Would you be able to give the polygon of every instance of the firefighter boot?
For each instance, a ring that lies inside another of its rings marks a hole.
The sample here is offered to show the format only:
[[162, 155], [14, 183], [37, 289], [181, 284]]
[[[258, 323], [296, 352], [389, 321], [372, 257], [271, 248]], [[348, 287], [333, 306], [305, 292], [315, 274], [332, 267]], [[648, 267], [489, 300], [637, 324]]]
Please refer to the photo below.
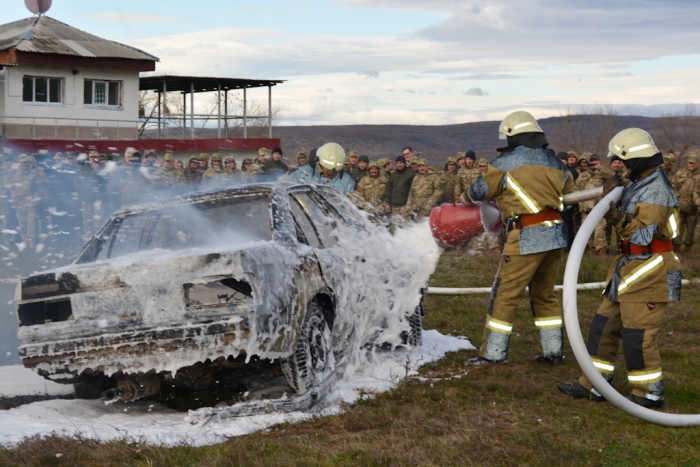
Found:
[[601, 395], [593, 388], [589, 391], [578, 382], [561, 382], [558, 387], [559, 391], [576, 399], [580, 399], [582, 398], [589, 399], [596, 402], [602, 402], [606, 399]]

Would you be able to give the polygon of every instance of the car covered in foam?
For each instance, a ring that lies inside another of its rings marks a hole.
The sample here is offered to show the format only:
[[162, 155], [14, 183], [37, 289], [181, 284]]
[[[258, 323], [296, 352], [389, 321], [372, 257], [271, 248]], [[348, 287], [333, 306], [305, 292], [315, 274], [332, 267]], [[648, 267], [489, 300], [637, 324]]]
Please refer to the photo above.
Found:
[[[331, 187], [279, 183], [253, 185], [191, 194], [125, 209], [114, 214], [68, 266], [23, 277], [15, 295], [23, 364], [56, 383], [75, 384], [77, 396], [129, 401], [158, 394], [163, 386], [198, 391], [245, 378], [251, 367], [265, 367], [273, 377], [283, 378], [294, 393], [303, 394], [333, 376], [337, 363], [357, 367], [377, 343], [419, 345], [421, 340], [422, 286], [427, 278], [415, 273], [421, 259], [407, 251], [381, 228], [374, 225], [344, 196]], [[221, 392], [216, 400], [231, 398]]]

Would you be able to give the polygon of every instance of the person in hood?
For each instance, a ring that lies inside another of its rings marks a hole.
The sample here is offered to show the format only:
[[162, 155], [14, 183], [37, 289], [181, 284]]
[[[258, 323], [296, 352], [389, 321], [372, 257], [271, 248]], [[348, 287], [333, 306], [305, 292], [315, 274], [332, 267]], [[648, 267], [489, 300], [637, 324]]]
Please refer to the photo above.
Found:
[[523, 293], [528, 285], [535, 326], [539, 332], [542, 355], [535, 358], [537, 362], [556, 365], [563, 364], [563, 336], [561, 308], [553, 292], [560, 261], [567, 243], [566, 229], [561, 216], [563, 194], [574, 191], [573, 178], [564, 165], [549, 148], [545, 135], [535, 118], [527, 112], [517, 111], [508, 115], [500, 124], [499, 137], [507, 140], [508, 146], [498, 149], [499, 155], [468, 189], [470, 200], [484, 202], [497, 198], [502, 217], [506, 223], [507, 237], [500, 266], [494, 282], [479, 356], [468, 361], [472, 366], [506, 361], [510, 338], [513, 330], [517, 308]]

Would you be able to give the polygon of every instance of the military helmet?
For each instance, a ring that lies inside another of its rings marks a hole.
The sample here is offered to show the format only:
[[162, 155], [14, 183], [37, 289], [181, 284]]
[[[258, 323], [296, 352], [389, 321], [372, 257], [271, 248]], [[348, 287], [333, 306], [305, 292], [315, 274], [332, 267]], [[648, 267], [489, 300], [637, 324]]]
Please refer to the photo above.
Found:
[[637, 158], [649, 158], [660, 152], [655, 145], [653, 140], [649, 133], [644, 130], [637, 128], [628, 128], [617, 133], [610, 141], [608, 146], [609, 150], [608, 158], [616, 155], [622, 159], [622, 161]]
[[507, 139], [507, 136], [512, 136], [523, 133], [537, 132], [542, 133], [543, 132], [534, 116], [525, 111], [517, 111], [510, 114], [504, 118], [499, 127], [499, 139]]
[[174, 159], [174, 157], [172, 153], [168, 152], [167, 154], [166, 152], [163, 158], [163, 161], [173, 161]]
[[317, 155], [320, 165], [329, 170], [341, 171], [346, 161], [345, 150], [338, 144], [333, 142], [329, 142], [318, 148]]

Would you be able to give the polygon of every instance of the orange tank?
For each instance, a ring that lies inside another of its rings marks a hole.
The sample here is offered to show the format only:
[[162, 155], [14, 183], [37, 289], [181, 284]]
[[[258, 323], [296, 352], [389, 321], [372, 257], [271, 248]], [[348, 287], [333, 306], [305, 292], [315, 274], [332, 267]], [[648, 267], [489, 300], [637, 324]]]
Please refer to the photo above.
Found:
[[474, 205], [470, 206], [462, 204], [444, 204], [435, 208], [431, 211], [429, 221], [432, 234], [437, 244], [443, 248], [459, 246], [488, 230], [491, 235], [499, 235], [502, 228], [502, 223], [499, 210], [493, 203], [483, 203], [479, 206]]

